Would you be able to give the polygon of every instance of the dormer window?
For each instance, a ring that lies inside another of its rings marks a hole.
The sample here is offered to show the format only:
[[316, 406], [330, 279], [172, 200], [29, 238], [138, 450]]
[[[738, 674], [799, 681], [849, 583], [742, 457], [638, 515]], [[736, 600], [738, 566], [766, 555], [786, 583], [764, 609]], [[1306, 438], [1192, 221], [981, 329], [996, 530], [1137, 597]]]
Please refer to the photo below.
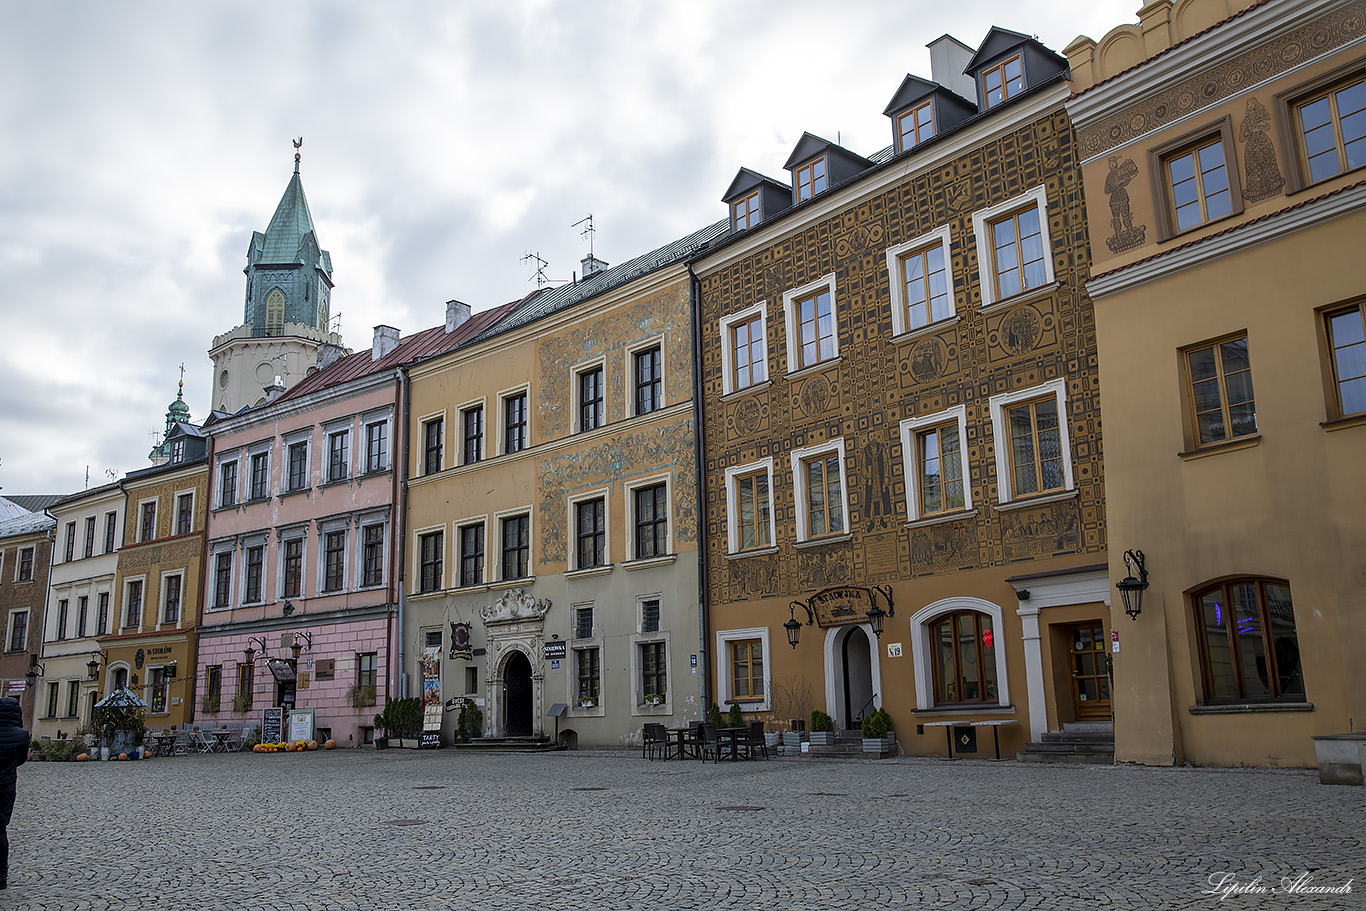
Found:
[[826, 158], [822, 157], [796, 169], [796, 185], [798, 202], [811, 198], [826, 189]]
[[757, 190], [744, 198], [732, 203], [732, 224], [735, 231], [746, 229], [759, 224], [759, 194]]
[[933, 110], [933, 100], [927, 100], [921, 104], [897, 116], [897, 152], [903, 152], [934, 136]]
[[1017, 54], [992, 67], [982, 70], [981, 75], [983, 82], [983, 96], [988, 109], [1020, 94], [1025, 89], [1021, 56]]
[[173, 463], [179, 463], [184, 460], [185, 444], [185, 440], [176, 440], [172, 442], [171, 451], [171, 456], [170, 461]]

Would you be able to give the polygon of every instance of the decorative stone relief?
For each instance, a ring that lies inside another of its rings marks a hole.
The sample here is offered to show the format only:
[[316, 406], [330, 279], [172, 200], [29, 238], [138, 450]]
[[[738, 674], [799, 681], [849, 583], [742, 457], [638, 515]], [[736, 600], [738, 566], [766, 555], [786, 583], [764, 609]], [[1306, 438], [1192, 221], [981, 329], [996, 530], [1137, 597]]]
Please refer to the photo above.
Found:
[[1145, 243], [1146, 226], [1133, 224], [1127, 184], [1139, 174], [1137, 166], [1132, 159], [1111, 155], [1109, 159], [1109, 171], [1106, 178], [1105, 191], [1108, 197], [1111, 214], [1112, 236], [1106, 239], [1107, 247], [1114, 253], [1120, 253]]
[[523, 620], [542, 620], [552, 605], [550, 599], [536, 599], [525, 590], [520, 588], [506, 592], [496, 600], [480, 609], [480, 616], [485, 624]]
[[1240, 139], [1243, 144], [1244, 171], [1246, 178], [1243, 195], [1246, 200], [1255, 202], [1277, 194], [1283, 189], [1285, 182], [1278, 163], [1274, 146], [1267, 133], [1271, 125], [1271, 118], [1265, 107], [1254, 97], [1250, 97], [1247, 102], [1245, 114], [1240, 130]]

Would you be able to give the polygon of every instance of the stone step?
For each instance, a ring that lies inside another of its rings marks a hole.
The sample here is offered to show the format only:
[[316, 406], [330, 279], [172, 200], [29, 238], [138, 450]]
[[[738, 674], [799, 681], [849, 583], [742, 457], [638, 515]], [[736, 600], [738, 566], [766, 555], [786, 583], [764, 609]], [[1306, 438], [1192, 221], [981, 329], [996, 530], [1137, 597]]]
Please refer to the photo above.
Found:
[[1114, 764], [1113, 754], [1043, 753], [1024, 751], [1016, 754], [1017, 761], [1024, 763], [1057, 764]]
[[452, 744], [449, 748], [461, 751], [490, 753], [488, 752], [518, 753], [559, 751], [564, 748], [547, 738], [485, 737], [472, 739], [468, 742]]
[[1113, 735], [1113, 722], [1109, 721], [1093, 721], [1091, 722], [1065, 722], [1062, 726], [1064, 732], [1093, 732], [1102, 731]]
[[1023, 762], [1046, 763], [1073, 763], [1114, 764], [1114, 744], [1112, 739], [1106, 741], [1084, 740], [1059, 741], [1049, 740], [1046, 733], [1044, 742], [1030, 742], [1024, 751], [1017, 753], [1017, 760]]
[[1114, 742], [1032, 742], [1026, 745], [1026, 751], [1046, 753], [1091, 753], [1100, 754], [1105, 753], [1114, 754]]
[[1081, 731], [1066, 730], [1058, 732], [1044, 732], [1041, 736], [1041, 741], [1045, 743], [1102, 743], [1113, 744], [1114, 736], [1112, 730]]

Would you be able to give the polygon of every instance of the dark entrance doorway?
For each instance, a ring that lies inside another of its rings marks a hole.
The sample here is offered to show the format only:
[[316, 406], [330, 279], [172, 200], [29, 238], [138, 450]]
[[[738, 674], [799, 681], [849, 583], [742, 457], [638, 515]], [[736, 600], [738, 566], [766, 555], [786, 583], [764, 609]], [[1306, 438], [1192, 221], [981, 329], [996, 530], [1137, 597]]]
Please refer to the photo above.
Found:
[[1072, 668], [1074, 708], [1076, 720], [1080, 722], [1111, 720], [1109, 664], [1106, 646], [1105, 624], [1096, 620], [1070, 627], [1070, 660]]
[[514, 652], [508, 659], [504, 672], [505, 718], [505, 727], [507, 736], [521, 737], [532, 736], [532, 676], [530, 663], [522, 652]]
[[861, 627], [855, 626], [849, 630], [842, 643], [843, 685], [845, 697], [845, 728], [851, 730], [859, 728], [864, 714], [872, 711], [873, 690], [870, 645], [866, 634]]

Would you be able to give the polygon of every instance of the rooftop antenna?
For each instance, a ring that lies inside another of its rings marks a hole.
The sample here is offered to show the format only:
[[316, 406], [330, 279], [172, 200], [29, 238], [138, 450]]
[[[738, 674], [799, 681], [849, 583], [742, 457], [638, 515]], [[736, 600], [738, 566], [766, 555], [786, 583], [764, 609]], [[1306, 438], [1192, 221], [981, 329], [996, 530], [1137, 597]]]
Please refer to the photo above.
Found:
[[106, 475], [111, 481], [116, 479], [119, 473], [113, 468], [104, 470]]
[[536, 264], [535, 275], [538, 289], [553, 283], [562, 283], [562, 280], [558, 280], [550, 279], [545, 273], [548, 262], [541, 257], [538, 252], [529, 252], [520, 259], [524, 262], [530, 260]]
[[89, 489], [90, 477], [90, 468], [87, 463], [85, 470], [85, 482], [84, 489]]
[[581, 236], [587, 236], [589, 244], [589, 256], [594, 258], [594, 239], [595, 229], [593, 223], [593, 216], [590, 212], [586, 218], [575, 223], [570, 227], [576, 227], [586, 224], [586, 227], [580, 232]]
[[342, 314], [339, 310], [329, 319], [329, 333], [341, 334], [341, 320]]

